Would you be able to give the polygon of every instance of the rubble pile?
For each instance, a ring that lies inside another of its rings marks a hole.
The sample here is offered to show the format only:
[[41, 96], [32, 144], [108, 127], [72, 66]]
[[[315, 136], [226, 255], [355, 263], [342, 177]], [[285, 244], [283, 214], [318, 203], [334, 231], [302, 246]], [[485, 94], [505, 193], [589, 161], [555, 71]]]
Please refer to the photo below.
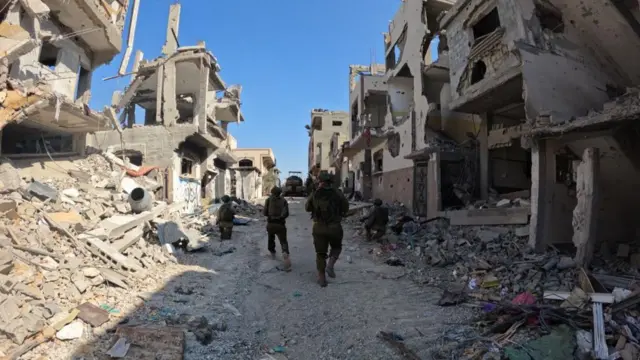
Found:
[[205, 237], [198, 229], [206, 220], [187, 220], [180, 212], [184, 204], [168, 205], [161, 201], [153, 201], [145, 211], [134, 214], [128, 201], [133, 188], [151, 193], [162, 187], [149, 169], [127, 167], [125, 172], [119, 165], [123, 161], [107, 153], [102, 155], [95, 154], [74, 162], [77, 169], [69, 170], [67, 177], [35, 180], [22, 178], [8, 161], [0, 165], [0, 255], [0, 356], [24, 352], [47, 339], [70, 340], [80, 338], [87, 327], [104, 329], [114, 308], [129, 306], [121, 303], [131, 291], [154, 287], [157, 280], [165, 275], [164, 267], [176, 262], [175, 247], [183, 245], [187, 250], [201, 248]]
[[[470, 210], [477, 209], [500, 208], [529, 208], [531, 204], [530, 201], [530, 190], [525, 190], [512, 193], [503, 194], [499, 194], [492, 189], [490, 189], [489, 200], [478, 200], [467, 205], [466, 209]], [[464, 195], [455, 194], [462, 198]]]
[[[600, 257], [593, 260], [592, 272], [577, 266], [570, 252], [562, 253], [562, 247], [551, 247], [546, 253], [534, 253], [528, 245], [529, 226], [451, 226], [446, 219], [433, 219], [422, 222], [401, 216], [391, 219], [390, 229], [377, 254], [388, 258], [384, 262], [390, 266], [406, 266], [405, 272], [421, 283], [441, 288], [443, 293], [437, 305], [446, 306], [465, 304], [476, 308], [480, 314], [470, 327], [460, 326], [455, 333], [442, 335], [437, 359], [532, 359], [536, 360], [573, 358], [574, 352], [581, 359], [615, 359], [634, 360], [640, 358], [640, 282], [636, 266], [622, 261], [603, 261]], [[627, 258], [629, 251], [618, 248], [619, 258]]]

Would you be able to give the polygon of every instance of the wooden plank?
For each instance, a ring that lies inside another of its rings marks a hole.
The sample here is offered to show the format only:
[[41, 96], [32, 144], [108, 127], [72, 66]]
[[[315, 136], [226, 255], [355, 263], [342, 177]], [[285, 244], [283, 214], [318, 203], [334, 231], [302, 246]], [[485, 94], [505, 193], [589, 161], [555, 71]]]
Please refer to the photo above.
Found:
[[[610, 304], [614, 302], [614, 298], [613, 294], [607, 293], [589, 293], [590, 298], [592, 302], [606, 303]], [[544, 299], [553, 300], [564, 300], [568, 299], [571, 293], [566, 291], [545, 291], [543, 297]]]
[[181, 328], [162, 326], [139, 327], [120, 327], [116, 330], [116, 334], [127, 339], [132, 345], [127, 353], [127, 358], [142, 360], [171, 359], [180, 360], [184, 360], [185, 338], [184, 332]]

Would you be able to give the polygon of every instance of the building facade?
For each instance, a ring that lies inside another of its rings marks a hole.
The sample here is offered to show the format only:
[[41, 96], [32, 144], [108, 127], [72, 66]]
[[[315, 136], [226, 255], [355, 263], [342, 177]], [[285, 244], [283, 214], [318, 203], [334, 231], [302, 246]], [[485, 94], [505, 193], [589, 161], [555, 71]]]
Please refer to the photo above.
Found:
[[236, 171], [240, 173], [235, 177], [244, 179], [240, 187], [236, 183], [236, 195], [238, 191], [249, 194], [250, 200], [268, 195], [274, 186], [279, 186], [279, 172], [276, 166], [276, 159], [272, 148], [238, 148], [234, 150], [234, 154], [238, 160]]
[[629, 61], [640, 50], [639, 5], [629, 2], [601, 1], [578, 5], [562, 0], [537, 0], [501, 1], [470, 0], [457, 2], [439, 21], [446, 44], [440, 48], [448, 58], [449, 72], [447, 109], [478, 118], [480, 129], [475, 137], [478, 156], [477, 191], [471, 196], [487, 200], [512, 198], [511, 194], [530, 195], [530, 200], [523, 201], [521, 209], [485, 209], [473, 214], [477, 218], [492, 216], [493, 222], [529, 224], [529, 240], [532, 247], [540, 251], [550, 244], [573, 243], [577, 249], [576, 260], [580, 265], [588, 265], [595, 249], [609, 249], [615, 253], [617, 247], [635, 241], [638, 228], [630, 215], [637, 209], [637, 193], [631, 190], [640, 177], [638, 154], [634, 149], [637, 143], [638, 92], [625, 90], [638, 86], [640, 69]]
[[[111, 115], [112, 121], [123, 128], [117, 132], [113, 131], [94, 132], [87, 137], [87, 146], [109, 151], [136, 154], [141, 164], [166, 168], [166, 195], [169, 201], [184, 201], [188, 203], [187, 211], [193, 211], [200, 203], [202, 198], [215, 199], [230, 193], [234, 174], [230, 168], [238, 162], [232, 151], [238, 142], [226, 131], [228, 122], [244, 122], [240, 109], [241, 86], [227, 86], [218, 74], [220, 69], [217, 58], [201, 43], [195, 46], [178, 47], [176, 38], [179, 28], [180, 4], [171, 5], [166, 41], [160, 57], [147, 61], [138, 53], [134, 67], [135, 76], [124, 92], [114, 94], [113, 106], [104, 112]], [[137, 124], [135, 107], [144, 109], [143, 125]]]
[[332, 149], [332, 138], [335, 133], [343, 142], [349, 139], [350, 124], [347, 112], [341, 111], [332, 111], [321, 109], [314, 109], [311, 113], [311, 124], [306, 126], [309, 136], [308, 161], [309, 172], [313, 169], [321, 170], [325, 170], [335, 174], [337, 169], [333, 166], [332, 156], [334, 149]]
[[122, 33], [129, 5], [129, 1], [111, 1], [101, 4], [93, 1], [79, 0], [63, 1], [43, 0], [39, 1], [4, 1], [1, 6], [2, 30], [0, 46], [3, 56], [0, 60], [0, 152], [4, 156], [16, 159], [26, 159], [55, 156], [84, 154], [84, 137], [87, 132], [107, 128], [110, 123], [106, 115], [91, 110], [88, 105], [91, 95], [92, 73], [98, 67], [110, 61], [122, 50]]

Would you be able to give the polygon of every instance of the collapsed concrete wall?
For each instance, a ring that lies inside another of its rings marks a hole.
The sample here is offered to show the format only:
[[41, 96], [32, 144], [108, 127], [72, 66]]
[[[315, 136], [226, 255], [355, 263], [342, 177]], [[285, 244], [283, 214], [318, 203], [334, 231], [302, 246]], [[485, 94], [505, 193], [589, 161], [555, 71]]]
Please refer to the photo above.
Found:
[[187, 137], [192, 135], [197, 134], [197, 128], [190, 124], [183, 124], [170, 127], [158, 126], [150, 126], [127, 128], [123, 129], [122, 139], [124, 144], [124, 149], [122, 149], [121, 141], [119, 133], [115, 131], [103, 131], [87, 134], [86, 139], [86, 146], [90, 149], [97, 149], [105, 151], [110, 148], [116, 151], [121, 150], [131, 150], [141, 153], [145, 165], [168, 167], [172, 165], [172, 156], [178, 148], [180, 143], [184, 141]]

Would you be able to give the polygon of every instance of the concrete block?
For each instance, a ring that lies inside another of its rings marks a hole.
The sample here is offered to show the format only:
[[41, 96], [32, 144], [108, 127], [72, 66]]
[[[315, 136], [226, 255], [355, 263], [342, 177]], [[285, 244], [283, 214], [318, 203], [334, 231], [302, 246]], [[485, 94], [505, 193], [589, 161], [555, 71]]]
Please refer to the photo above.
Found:
[[630, 246], [626, 244], [619, 244], [618, 246], [617, 253], [617, 257], [620, 257], [625, 258], [629, 256], [630, 250]]

